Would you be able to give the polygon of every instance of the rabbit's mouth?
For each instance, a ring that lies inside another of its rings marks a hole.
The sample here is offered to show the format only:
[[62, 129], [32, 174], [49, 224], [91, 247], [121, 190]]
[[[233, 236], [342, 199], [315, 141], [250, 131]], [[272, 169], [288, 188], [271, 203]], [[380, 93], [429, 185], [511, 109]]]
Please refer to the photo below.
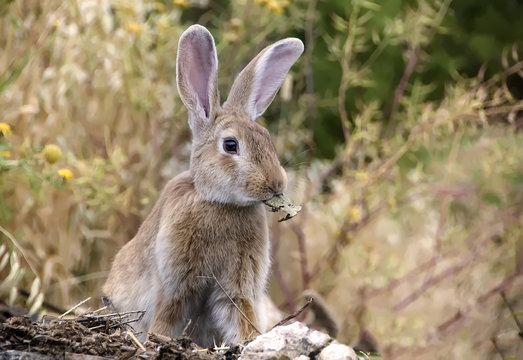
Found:
[[295, 216], [300, 212], [302, 207], [298, 205], [294, 205], [289, 198], [288, 198], [283, 194], [275, 195], [269, 199], [262, 202], [266, 205], [269, 206], [272, 212], [282, 211], [286, 216], [282, 218], [278, 221], [284, 221], [289, 219]]
[[264, 202], [268, 202], [272, 200], [276, 197], [282, 196], [284, 194], [281, 192], [275, 192], [271, 194], [271, 195], [266, 198], [260, 201]]

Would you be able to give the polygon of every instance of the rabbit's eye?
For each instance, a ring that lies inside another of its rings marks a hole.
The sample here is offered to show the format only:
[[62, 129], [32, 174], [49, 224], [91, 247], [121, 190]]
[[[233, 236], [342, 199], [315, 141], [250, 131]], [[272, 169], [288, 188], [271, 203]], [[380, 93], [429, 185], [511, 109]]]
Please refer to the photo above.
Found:
[[230, 154], [237, 154], [238, 152], [238, 145], [237, 140], [232, 138], [228, 138], [223, 141], [223, 148], [225, 151], [226, 152]]

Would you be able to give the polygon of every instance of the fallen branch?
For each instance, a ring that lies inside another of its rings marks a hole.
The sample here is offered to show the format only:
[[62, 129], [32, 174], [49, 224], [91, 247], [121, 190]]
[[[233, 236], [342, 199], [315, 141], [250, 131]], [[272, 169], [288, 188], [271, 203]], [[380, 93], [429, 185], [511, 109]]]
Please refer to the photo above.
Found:
[[278, 326], [284, 325], [284, 324], [300, 315], [313, 301], [313, 298], [309, 298], [307, 302], [299, 309], [297, 311], [278, 322], [278, 323], [271, 328], [271, 330]]

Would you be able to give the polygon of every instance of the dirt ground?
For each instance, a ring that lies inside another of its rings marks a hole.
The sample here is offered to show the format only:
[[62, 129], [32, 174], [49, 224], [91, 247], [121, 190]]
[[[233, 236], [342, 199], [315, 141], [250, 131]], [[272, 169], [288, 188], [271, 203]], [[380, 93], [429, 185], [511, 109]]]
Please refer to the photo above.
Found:
[[[171, 339], [164, 337], [150, 335], [148, 341], [143, 344], [133, 340], [123, 328], [127, 317], [113, 314], [102, 314], [92, 313], [69, 319], [64, 319], [45, 317], [41, 320], [36, 322], [27, 317], [5, 308], [0, 309], [0, 359], [66, 359], [77, 360], [81, 359], [92, 360], [103, 358], [132, 359], [170, 359], [213, 360], [217, 359], [234, 360], [239, 356], [240, 348], [236, 347], [216, 351], [200, 348], [188, 338]], [[146, 350], [141, 349], [142, 344]]]

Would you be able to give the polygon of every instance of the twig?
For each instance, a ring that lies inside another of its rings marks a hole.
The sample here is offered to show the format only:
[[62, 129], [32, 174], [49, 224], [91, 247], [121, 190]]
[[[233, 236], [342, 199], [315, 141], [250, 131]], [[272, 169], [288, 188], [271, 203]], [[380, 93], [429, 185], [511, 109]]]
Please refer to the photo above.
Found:
[[80, 306], [87, 302], [87, 301], [91, 300], [91, 297], [87, 297], [89, 298], [85, 299], [71, 308], [57, 318], [61, 319], [68, 314], [76, 309]]
[[519, 330], [520, 337], [521, 336], [523, 336], [523, 327], [515, 313], [515, 312], [512, 307], [507, 298], [504, 290], [503, 289], [500, 293], [501, 297], [502, 297], [514, 320]]
[[186, 336], [186, 332], [191, 324], [192, 323], [192, 319], [189, 319], [186, 324], [181, 333], [181, 336]]
[[270, 329], [273, 329], [278, 326], [280, 326], [286, 323], [292, 319], [296, 318], [298, 316], [313, 302], [313, 298], [312, 297], [308, 299], [308, 300], [302, 307], [292, 314], [283, 319], [276, 324]]
[[387, 126], [385, 133], [385, 137], [389, 137], [394, 128], [396, 117], [399, 107], [401, 101], [403, 97], [404, 92], [409, 80], [413, 73], [417, 64], [419, 58], [418, 56], [419, 48], [415, 47], [410, 49], [409, 54], [410, 55], [409, 60], [406, 66], [399, 83], [395, 90], [394, 94], [393, 103], [392, 103]]
[[467, 319], [469, 314], [474, 311], [477, 311], [477, 307], [495, 295], [499, 294], [500, 290], [505, 290], [511, 286], [518, 277], [522, 275], [518, 270], [516, 272], [508, 276], [497, 285], [489, 290], [484, 294], [477, 298], [474, 305], [469, 306], [468, 308], [459, 310], [443, 322], [438, 325], [435, 332], [430, 331], [424, 346], [415, 347], [411, 346], [407, 347], [398, 347], [393, 349], [388, 352], [387, 356], [391, 358], [404, 357], [410, 353], [414, 353], [419, 357], [421, 353], [428, 351], [429, 347], [435, 344], [439, 344], [444, 340], [444, 336], [450, 336], [461, 328]]
[[[491, 289], [476, 299], [476, 304], [480, 305], [493, 296], [497, 294], [501, 291], [505, 290], [511, 286], [517, 277], [521, 276], [521, 272], [517, 271], [516, 272], [505, 278], [502, 282]], [[465, 319], [465, 315], [471, 310], [465, 312], [459, 310], [451, 317], [436, 327], [439, 333], [443, 332]]]
[[313, 140], [314, 128], [314, 124], [316, 120], [316, 99], [314, 93], [314, 81], [312, 63], [312, 56], [314, 37], [315, 13], [317, 0], [311, 0], [309, 2], [306, 14], [306, 19], [304, 31], [305, 41], [306, 46], [305, 49], [305, 81], [307, 98], [308, 112], [307, 112], [309, 131], [310, 135], [307, 139], [306, 145], [310, 151], [306, 152], [308, 156], [307, 160], [311, 162], [314, 146]]
[[311, 277], [310, 272], [308, 269], [307, 258], [307, 251], [306, 246], [305, 235], [302, 229], [294, 223], [291, 227], [293, 231], [297, 237], [298, 247], [300, 259], [301, 273], [302, 271], [303, 290], [308, 290]]
[[127, 333], [128, 333], [131, 339], [142, 351], [146, 352], [146, 348], [143, 345], [135, 336], [131, 330], [132, 329], [127, 329]]
[[491, 338], [491, 341], [495, 349], [500, 356], [501, 356], [502, 360], [506, 359], [504, 354], [497, 344], [496, 340], [495, 338]]
[[432, 268], [438, 264], [440, 259], [444, 258], [447, 255], [437, 254], [425, 262], [411, 270], [404, 275], [398, 278], [392, 280], [386, 285], [382, 287], [378, 288], [371, 289], [366, 291], [363, 297], [364, 300], [368, 300], [374, 297], [384, 293], [388, 293], [401, 284], [405, 282], [414, 278], [420, 274]]
[[81, 314], [80, 317], [88, 317], [97, 319], [110, 318], [120, 318], [127, 317], [134, 314], [140, 314], [139, 318], [141, 319], [146, 311], [140, 310], [138, 310], [119, 313], [117, 312], [107, 314], [97, 315], [89, 315], [103, 310], [105, 308], [101, 308], [92, 312], [84, 314]]
[[392, 308], [397, 311], [406, 307], [417, 299], [431, 287], [445, 279], [461, 271], [475, 260], [481, 247], [485, 246], [489, 242], [494, 234], [485, 231], [483, 234], [483, 238], [479, 245], [470, 250], [467, 256], [456, 264], [448, 268], [437, 275], [429, 278], [418, 288], [404, 298]]
[[253, 328], [258, 334], [262, 334], [261, 332], [252, 322], [238, 306], [231, 297], [226, 291], [220, 283], [211, 268], [210, 270], [212, 277], [225, 295], [238, 311], [246, 320]]
[[348, 89], [351, 81], [350, 76], [350, 67], [353, 55], [353, 50], [356, 33], [355, 28], [357, 21], [359, 10], [359, 6], [354, 6], [347, 24], [347, 37], [343, 46], [342, 53], [343, 56], [340, 62], [342, 73], [338, 91], [338, 112], [340, 116], [341, 125], [344, 138], [345, 144], [349, 144], [350, 131], [349, 124], [348, 114], [346, 106], [346, 98]]

